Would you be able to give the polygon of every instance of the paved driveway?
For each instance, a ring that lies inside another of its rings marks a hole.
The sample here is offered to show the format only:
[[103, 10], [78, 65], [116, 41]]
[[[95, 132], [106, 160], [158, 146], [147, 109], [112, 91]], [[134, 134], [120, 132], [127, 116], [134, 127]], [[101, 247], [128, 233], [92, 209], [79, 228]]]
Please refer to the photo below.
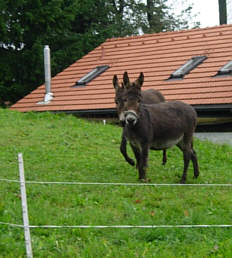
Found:
[[218, 133], [214, 132], [212, 133], [195, 133], [194, 136], [202, 140], [206, 140], [206, 139], [215, 143], [222, 144], [226, 143], [227, 144], [232, 145], [232, 133], [230, 132], [222, 132]]

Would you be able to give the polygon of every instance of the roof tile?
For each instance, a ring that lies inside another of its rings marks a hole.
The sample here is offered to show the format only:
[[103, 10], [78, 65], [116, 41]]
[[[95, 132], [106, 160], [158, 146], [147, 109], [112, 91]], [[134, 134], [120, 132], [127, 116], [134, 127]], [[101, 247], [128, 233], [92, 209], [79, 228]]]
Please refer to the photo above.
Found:
[[[232, 36], [232, 25], [223, 25], [210, 28], [197, 29], [169, 32], [165, 32], [120, 38], [107, 39], [106, 41], [89, 53], [52, 78], [52, 91], [54, 95], [54, 99], [48, 104], [38, 104], [39, 101], [43, 101], [46, 86], [42, 85], [12, 106], [11, 109], [15, 109], [23, 112], [32, 110], [36, 111], [59, 110], [65, 111], [92, 110], [98, 110], [111, 109], [115, 108], [114, 99], [114, 90], [112, 84], [112, 77], [116, 73], [121, 81], [124, 71], [128, 71], [130, 78], [135, 80], [140, 72], [144, 72], [145, 78], [143, 89], [153, 88], [161, 91], [165, 96], [167, 100], [181, 100], [192, 105], [217, 104], [232, 104], [232, 76], [215, 76], [220, 68], [226, 63], [232, 59], [232, 50], [231, 46]], [[208, 57], [204, 62], [194, 69], [181, 80], [167, 80], [173, 72], [191, 58], [198, 55], [205, 55]], [[99, 65], [109, 65], [110, 68], [83, 87], [73, 87], [78, 80], [84, 75]]]

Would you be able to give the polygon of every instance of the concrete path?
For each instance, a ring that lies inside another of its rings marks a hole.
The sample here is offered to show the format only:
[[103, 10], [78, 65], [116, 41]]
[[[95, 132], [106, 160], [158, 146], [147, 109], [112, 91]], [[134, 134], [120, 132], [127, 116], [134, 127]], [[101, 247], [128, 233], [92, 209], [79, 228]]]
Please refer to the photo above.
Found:
[[216, 133], [215, 132], [211, 133], [195, 133], [194, 136], [202, 140], [206, 140], [206, 139], [212, 142], [219, 144], [227, 144], [232, 145], [232, 133], [230, 132], [220, 132]]

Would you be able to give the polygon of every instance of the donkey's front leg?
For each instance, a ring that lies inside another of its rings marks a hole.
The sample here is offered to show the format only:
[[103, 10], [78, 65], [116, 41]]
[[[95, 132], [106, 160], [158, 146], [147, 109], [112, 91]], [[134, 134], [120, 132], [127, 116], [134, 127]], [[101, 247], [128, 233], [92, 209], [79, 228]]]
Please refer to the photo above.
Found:
[[135, 164], [134, 160], [130, 158], [127, 154], [126, 145], [127, 145], [127, 141], [125, 136], [123, 132], [122, 134], [121, 142], [120, 146], [120, 150], [125, 159], [130, 165], [134, 166]]
[[138, 170], [139, 168], [139, 179], [141, 180], [145, 180], [146, 182], [146, 173], [148, 157], [148, 152], [149, 148], [148, 144], [143, 144], [141, 147], [141, 152], [139, 165]]
[[139, 168], [140, 161], [141, 159], [140, 158], [141, 154], [139, 148], [136, 146], [132, 144], [130, 144], [136, 159], [136, 168]]

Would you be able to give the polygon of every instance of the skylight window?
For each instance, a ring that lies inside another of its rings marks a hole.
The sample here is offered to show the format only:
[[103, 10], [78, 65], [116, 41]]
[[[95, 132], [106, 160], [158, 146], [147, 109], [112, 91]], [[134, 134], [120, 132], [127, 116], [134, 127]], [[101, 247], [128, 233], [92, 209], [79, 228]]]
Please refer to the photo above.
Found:
[[181, 79], [192, 70], [195, 68], [204, 61], [207, 57], [205, 56], [195, 56], [197, 57], [193, 57], [189, 60], [182, 66], [174, 72], [173, 72], [169, 78], [170, 79]]
[[76, 83], [74, 87], [77, 86], [83, 86], [87, 84], [87, 83], [91, 81], [105, 71], [110, 67], [107, 65], [103, 65], [105, 66], [98, 66], [91, 71], [85, 75], [78, 81]]
[[230, 61], [222, 67], [218, 72], [216, 75], [216, 76], [225, 75], [232, 75], [232, 61]]

